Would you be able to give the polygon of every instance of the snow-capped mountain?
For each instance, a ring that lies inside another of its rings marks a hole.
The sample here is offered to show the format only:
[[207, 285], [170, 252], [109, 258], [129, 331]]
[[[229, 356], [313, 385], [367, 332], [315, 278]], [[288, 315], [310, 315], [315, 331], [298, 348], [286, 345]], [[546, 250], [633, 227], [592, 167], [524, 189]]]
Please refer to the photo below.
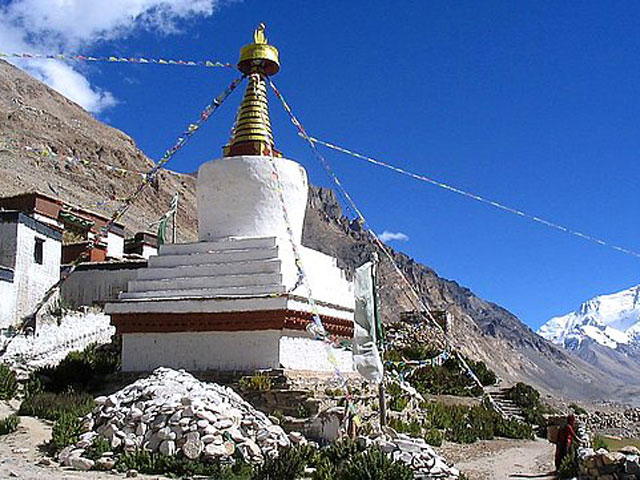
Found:
[[578, 351], [595, 343], [601, 346], [628, 354], [633, 352], [640, 354], [640, 285], [622, 291], [607, 295], [600, 295], [582, 304], [580, 308], [568, 314], [550, 319], [537, 331], [541, 336], [569, 350]]

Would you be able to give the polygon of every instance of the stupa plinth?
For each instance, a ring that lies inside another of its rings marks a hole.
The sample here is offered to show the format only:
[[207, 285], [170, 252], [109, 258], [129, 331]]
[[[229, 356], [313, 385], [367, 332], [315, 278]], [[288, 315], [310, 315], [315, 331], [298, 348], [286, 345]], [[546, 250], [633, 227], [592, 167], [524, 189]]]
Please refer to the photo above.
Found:
[[[198, 219], [198, 243], [162, 245], [157, 256], [150, 258], [148, 267], [141, 270], [118, 301], [107, 305], [106, 309], [122, 338], [122, 367], [124, 371], [144, 371], [163, 366], [193, 370], [225, 370], [248, 371], [264, 368], [282, 368], [294, 370], [333, 371], [334, 367], [328, 360], [324, 343], [311, 338], [306, 329], [313, 317], [306, 289], [300, 283], [294, 252], [294, 244], [302, 259], [315, 304], [327, 331], [341, 338], [353, 338], [354, 289], [333, 257], [300, 245], [309, 189], [306, 171], [295, 161], [283, 158], [275, 146], [270, 124], [265, 77], [277, 73], [279, 66], [278, 50], [268, 44], [262, 24], [254, 34], [254, 42], [242, 48], [238, 67], [248, 78], [247, 88], [237, 115], [230, 142], [223, 149], [223, 158], [204, 163], [199, 169], [197, 183]], [[335, 353], [342, 371], [353, 371], [351, 352], [337, 349]], [[281, 190], [289, 223], [285, 219], [278, 185]]]

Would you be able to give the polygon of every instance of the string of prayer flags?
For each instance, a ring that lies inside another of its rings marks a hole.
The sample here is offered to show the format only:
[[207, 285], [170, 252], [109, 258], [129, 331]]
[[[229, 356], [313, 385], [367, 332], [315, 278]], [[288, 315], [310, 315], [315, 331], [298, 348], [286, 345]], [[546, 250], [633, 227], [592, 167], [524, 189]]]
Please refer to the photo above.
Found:
[[220, 68], [231, 68], [235, 67], [231, 63], [208, 60], [201, 60], [197, 61], [189, 60], [179, 60], [156, 58], [133, 57], [111, 56], [90, 56], [70, 54], [49, 54], [27, 53], [14, 53], [0, 52], [0, 58], [13, 58], [43, 60], [61, 60], [66, 61], [89, 62], [123, 63], [144, 64], [175, 65], [193, 67]]
[[324, 146], [328, 148], [394, 171], [398, 173], [430, 184], [473, 200], [493, 207], [554, 229], [612, 249], [625, 254], [640, 258], [640, 253], [636, 251], [605, 241], [598, 237], [578, 231], [573, 229], [528, 213], [484, 197], [461, 189], [420, 174], [415, 173], [345, 148], [314, 137], [309, 137], [310, 141]]

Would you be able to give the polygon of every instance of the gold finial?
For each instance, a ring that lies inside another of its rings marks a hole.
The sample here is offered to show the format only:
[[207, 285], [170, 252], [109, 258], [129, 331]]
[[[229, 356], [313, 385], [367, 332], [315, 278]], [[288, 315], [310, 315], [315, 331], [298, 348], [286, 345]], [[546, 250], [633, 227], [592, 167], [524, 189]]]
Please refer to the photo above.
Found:
[[265, 33], [266, 27], [265, 23], [260, 23], [258, 27], [254, 32], [254, 42], [241, 48], [240, 55], [240, 59], [238, 63], [238, 69], [246, 75], [253, 73], [258, 73], [268, 76], [273, 75], [279, 71], [279, 54], [277, 49], [273, 46], [268, 44]]
[[267, 44], [268, 42], [266, 37], [265, 34], [266, 25], [264, 23], [260, 23], [258, 27], [254, 32], [254, 43], [257, 44]]
[[278, 73], [279, 67], [279, 59], [278, 50], [267, 42], [265, 31], [266, 27], [264, 23], [260, 23], [253, 36], [255, 42], [242, 47], [238, 64], [238, 69], [248, 77], [246, 92], [237, 114], [230, 142], [223, 149], [224, 156], [228, 157], [244, 155], [260, 155], [281, 157], [281, 153], [275, 149], [270, 123], [267, 95], [267, 87], [265, 77]]

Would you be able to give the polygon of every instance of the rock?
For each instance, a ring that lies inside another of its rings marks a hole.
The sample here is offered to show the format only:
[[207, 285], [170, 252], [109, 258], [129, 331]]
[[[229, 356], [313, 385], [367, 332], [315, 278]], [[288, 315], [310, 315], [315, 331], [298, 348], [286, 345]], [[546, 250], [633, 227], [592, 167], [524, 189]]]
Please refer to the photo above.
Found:
[[635, 455], [640, 456], [640, 449], [632, 445], [628, 445], [619, 449], [618, 451], [626, 455]]
[[131, 469], [126, 472], [126, 477], [129, 478], [134, 478], [138, 476], [138, 471], [134, 469]]
[[187, 440], [182, 447], [182, 451], [185, 456], [190, 459], [197, 459], [201, 454], [203, 450], [204, 446], [202, 441], [198, 440]]
[[289, 439], [290, 439], [292, 443], [296, 445], [301, 443], [304, 441], [304, 437], [301, 433], [294, 431], [293, 431], [289, 433]]
[[114, 458], [106, 457], [102, 457], [97, 460], [96, 459], [95, 467], [99, 470], [112, 470], [115, 466], [116, 462]]
[[79, 456], [75, 456], [70, 458], [70, 466], [77, 470], [86, 471], [91, 469], [95, 465], [95, 461]]

